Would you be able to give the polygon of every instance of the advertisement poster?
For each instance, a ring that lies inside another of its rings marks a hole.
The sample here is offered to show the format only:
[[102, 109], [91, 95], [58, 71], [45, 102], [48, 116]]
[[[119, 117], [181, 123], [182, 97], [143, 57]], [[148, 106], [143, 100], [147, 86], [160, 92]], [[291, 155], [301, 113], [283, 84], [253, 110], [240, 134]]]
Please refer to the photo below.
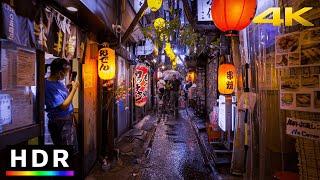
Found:
[[26, 51], [21, 49], [19, 49], [17, 55], [17, 86], [35, 86], [35, 68], [36, 64], [35, 63], [36, 59], [36, 55], [35, 52]]
[[294, 136], [306, 138], [316, 140], [320, 140], [320, 122], [315, 121], [303, 120], [299, 119], [291, 118], [288, 117], [286, 123], [286, 134]]
[[313, 28], [301, 32], [282, 35], [276, 37], [276, 47], [275, 64], [276, 68], [279, 68], [280, 77], [279, 81], [280, 85], [280, 109], [305, 111], [312, 112], [320, 112], [320, 98], [319, 100], [320, 89], [320, 28]]
[[12, 101], [12, 97], [8, 94], [0, 94], [0, 124], [1, 126], [6, 124], [10, 124], [12, 121], [12, 105], [11, 107]]

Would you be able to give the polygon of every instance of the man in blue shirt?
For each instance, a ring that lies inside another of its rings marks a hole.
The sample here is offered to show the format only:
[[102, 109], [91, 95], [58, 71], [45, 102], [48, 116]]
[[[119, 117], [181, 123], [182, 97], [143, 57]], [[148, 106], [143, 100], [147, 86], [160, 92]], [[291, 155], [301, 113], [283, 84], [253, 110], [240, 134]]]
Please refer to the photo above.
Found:
[[48, 123], [48, 128], [54, 145], [69, 145], [73, 146], [74, 153], [78, 152], [76, 130], [73, 121], [73, 109], [72, 100], [79, 86], [79, 82], [72, 82], [71, 84], [72, 86], [70, 92], [67, 88], [61, 81], [64, 80], [70, 69], [70, 65], [68, 61], [62, 58], [58, 58], [53, 60], [50, 66], [50, 70], [51, 72], [49, 78], [46, 79], [45, 84], [45, 100], [46, 110], [48, 113], [49, 122]]

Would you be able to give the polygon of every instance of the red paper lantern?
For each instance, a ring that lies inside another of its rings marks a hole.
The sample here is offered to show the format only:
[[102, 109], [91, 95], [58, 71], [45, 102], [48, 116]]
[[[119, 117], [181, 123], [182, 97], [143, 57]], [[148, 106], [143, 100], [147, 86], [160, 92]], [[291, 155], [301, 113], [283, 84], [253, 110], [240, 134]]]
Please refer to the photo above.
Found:
[[211, 8], [212, 18], [217, 28], [218, 28], [222, 31], [227, 33], [227, 35], [236, 35], [238, 31], [242, 30], [250, 24], [255, 15], [257, 4], [256, 0], [213, 0], [212, 6]]
[[143, 107], [147, 102], [148, 98], [147, 94], [148, 92], [148, 82], [149, 84], [148, 73], [149, 69], [146, 65], [142, 64], [138, 64], [135, 69], [135, 105], [139, 107]]

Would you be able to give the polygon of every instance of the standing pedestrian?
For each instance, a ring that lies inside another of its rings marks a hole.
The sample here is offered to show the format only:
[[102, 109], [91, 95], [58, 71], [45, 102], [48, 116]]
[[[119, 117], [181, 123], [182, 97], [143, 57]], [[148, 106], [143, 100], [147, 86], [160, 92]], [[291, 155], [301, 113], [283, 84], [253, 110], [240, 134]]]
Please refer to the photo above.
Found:
[[49, 122], [48, 120], [48, 128], [54, 145], [68, 145], [72, 146], [73, 154], [78, 153], [78, 146], [76, 130], [74, 120], [72, 100], [79, 86], [79, 81], [72, 81], [71, 86], [70, 93], [66, 86], [62, 82], [66, 77], [71, 67], [69, 62], [65, 59], [61, 58], [57, 58], [52, 61], [50, 68], [51, 72], [49, 77], [45, 81], [45, 100], [46, 110], [48, 113]]

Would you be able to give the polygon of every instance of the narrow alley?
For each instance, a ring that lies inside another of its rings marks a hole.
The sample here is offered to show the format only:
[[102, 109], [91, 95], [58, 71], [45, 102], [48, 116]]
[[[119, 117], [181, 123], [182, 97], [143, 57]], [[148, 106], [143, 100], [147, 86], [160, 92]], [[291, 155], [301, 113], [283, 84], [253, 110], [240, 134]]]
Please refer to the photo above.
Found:
[[[201, 180], [210, 179], [214, 179], [205, 163], [200, 148], [196, 133], [192, 126], [187, 110], [188, 109], [180, 110], [178, 118], [174, 118], [173, 115], [163, 114], [154, 117], [148, 116], [142, 124], [135, 127], [138, 127], [131, 136], [139, 134], [137, 129], [142, 129], [146, 130], [148, 125], [149, 129], [154, 124], [154, 130], [150, 135], [151, 137], [149, 141], [147, 139], [140, 147], [140, 152], [136, 149], [131, 147], [130, 143], [123, 143], [124, 147], [120, 148], [119, 157], [110, 167], [110, 170], [106, 171], [101, 170], [98, 166], [95, 169], [87, 178], [87, 180], [96, 179], [146, 179], [144, 180], [153, 179], [197, 179]], [[130, 136], [130, 132], [124, 136], [126, 137]], [[141, 149], [144, 147], [143, 153], [141, 153]], [[128, 155], [133, 157], [135, 158], [128, 158]], [[145, 146], [146, 142], [149, 146]], [[145, 139], [149, 138], [141, 138]]]
[[320, 180], [320, 0], [0, 0], [0, 179], [54, 179], [65, 178], [79, 180]]
[[207, 168], [205, 166], [204, 162], [195, 132], [191, 126], [191, 123], [187, 114], [186, 110], [181, 110], [179, 118], [176, 119], [171, 116], [165, 116], [165, 118], [161, 118], [156, 130], [154, 139], [151, 150], [150, 156], [146, 164], [147, 168], [142, 171], [142, 179], [210, 179], [210, 175]]

